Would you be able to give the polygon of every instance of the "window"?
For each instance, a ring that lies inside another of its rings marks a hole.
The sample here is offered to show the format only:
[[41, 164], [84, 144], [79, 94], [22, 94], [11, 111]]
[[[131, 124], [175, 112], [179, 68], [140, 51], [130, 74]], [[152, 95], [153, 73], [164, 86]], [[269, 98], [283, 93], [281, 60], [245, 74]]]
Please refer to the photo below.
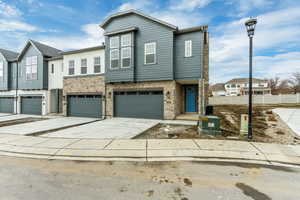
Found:
[[51, 73], [54, 74], [54, 64], [51, 64]]
[[144, 64], [155, 64], [156, 62], [156, 43], [154, 42], [150, 42], [152, 43], [145, 43], [144, 49], [145, 53]]
[[29, 57], [26, 57], [26, 80], [36, 80], [37, 78], [37, 56], [33, 56]]
[[87, 59], [81, 59], [81, 74], [87, 74]]
[[127, 48], [122, 48], [121, 51], [121, 67], [126, 68], [126, 67], [130, 67], [131, 63], [131, 47], [125, 47]]
[[114, 50], [110, 50], [110, 68], [113, 69], [118, 68], [119, 66], [119, 49], [112, 49]]
[[69, 63], [69, 75], [74, 75], [75, 71], [75, 64], [74, 60], [70, 60]]
[[131, 34], [125, 34], [121, 36], [121, 45], [122, 47], [131, 46]]
[[4, 70], [4, 64], [1, 60], [0, 62], [0, 76], [2, 79], [4, 72], [3, 74]]
[[110, 48], [119, 48], [119, 37], [117, 36], [113, 37], [111, 37], [110, 40]]
[[100, 58], [101, 57], [95, 57], [94, 60], [94, 73], [101, 73], [101, 62], [99, 61], [101, 61]]
[[186, 42], [185, 40], [185, 57], [191, 57], [192, 55], [192, 41], [191, 40], [187, 40]]

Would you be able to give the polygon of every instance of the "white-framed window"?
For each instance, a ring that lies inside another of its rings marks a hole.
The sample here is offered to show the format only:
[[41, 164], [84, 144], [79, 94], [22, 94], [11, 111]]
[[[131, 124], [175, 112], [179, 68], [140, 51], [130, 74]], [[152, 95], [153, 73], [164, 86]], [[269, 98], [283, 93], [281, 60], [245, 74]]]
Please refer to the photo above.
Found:
[[115, 37], [110, 37], [110, 48], [119, 48], [119, 36], [113, 36]]
[[0, 61], [0, 78], [3, 78], [4, 72], [4, 62], [2, 61]]
[[87, 59], [85, 58], [86, 59], [81, 59], [81, 74], [87, 74]]
[[121, 47], [124, 47], [131, 46], [131, 33], [127, 34], [121, 35]]
[[145, 43], [144, 48], [144, 55], [145, 53], [144, 60], [144, 64], [155, 64], [156, 62], [156, 42], [148, 42], [150, 43]]
[[69, 62], [69, 66], [68, 70], [69, 68], [68, 72], [69, 70], [69, 75], [74, 75], [75, 71], [75, 61], [74, 60], [70, 60]]
[[26, 57], [26, 80], [36, 80], [37, 78], [37, 56], [29, 56], [31, 57]]
[[94, 73], [101, 73], [101, 58], [99, 57], [94, 57]]
[[121, 51], [121, 67], [123, 68], [127, 68], [131, 66], [131, 47], [125, 47], [127, 48], [122, 48]]
[[110, 67], [111, 69], [115, 69], [119, 67], [119, 49], [113, 49], [111, 50], [110, 51]]
[[192, 41], [190, 40], [186, 40], [185, 43], [185, 57], [191, 57], [192, 55]]

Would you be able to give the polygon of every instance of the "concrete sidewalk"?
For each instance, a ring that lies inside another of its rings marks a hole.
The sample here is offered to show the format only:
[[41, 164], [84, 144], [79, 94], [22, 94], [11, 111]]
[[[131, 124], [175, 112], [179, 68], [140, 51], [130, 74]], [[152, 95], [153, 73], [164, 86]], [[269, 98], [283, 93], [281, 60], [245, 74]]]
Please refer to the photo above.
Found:
[[213, 140], [187, 139], [179, 140], [164, 139], [134, 140], [93, 139], [53, 138], [26, 136], [18, 135], [0, 134], [0, 155], [26, 157], [32, 158], [55, 159], [89, 161], [169, 161], [184, 160], [197, 161], [201, 160], [210, 161], [216, 161], [247, 162], [272, 165], [282, 165], [284, 164], [300, 166], [300, 146], [294, 146], [273, 144], [235, 141]]
[[299, 109], [291, 108], [275, 108], [277, 109], [273, 109], [273, 110], [292, 130], [299, 138], [300, 136], [300, 107]]

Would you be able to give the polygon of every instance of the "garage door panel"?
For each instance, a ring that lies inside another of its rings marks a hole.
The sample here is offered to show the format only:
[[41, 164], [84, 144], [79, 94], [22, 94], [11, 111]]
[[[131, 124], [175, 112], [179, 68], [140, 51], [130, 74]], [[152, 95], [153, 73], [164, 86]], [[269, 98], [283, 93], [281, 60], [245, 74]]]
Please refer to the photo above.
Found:
[[12, 97], [0, 97], [0, 112], [3, 113], [13, 113], [14, 111], [14, 98]]
[[[119, 117], [145, 118], [152, 119], [163, 119], [163, 96], [162, 92], [137, 92], [136, 94], [132, 93], [128, 93], [124, 92], [126, 93], [115, 93], [114, 100], [114, 116]], [[147, 94], [142, 94], [145, 93]]]
[[22, 114], [26, 114], [41, 115], [42, 113], [42, 97], [40, 96], [36, 97], [22, 97], [21, 100], [21, 112]]
[[85, 117], [96, 117], [98, 118], [102, 116], [102, 99], [100, 95], [70, 95], [72, 96], [68, 96], [68, 116]]

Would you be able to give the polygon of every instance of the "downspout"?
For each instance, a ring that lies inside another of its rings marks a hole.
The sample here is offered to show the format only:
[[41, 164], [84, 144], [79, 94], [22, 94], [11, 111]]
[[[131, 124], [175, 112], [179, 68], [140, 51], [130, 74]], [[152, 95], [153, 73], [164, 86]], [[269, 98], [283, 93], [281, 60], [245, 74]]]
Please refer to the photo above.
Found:
[[15, 114], [18, 114], [18, 76], [19, 72], [18, 74], [18, 69], [19, 65], [18, 67], [18, 62], [17, 60], [16, 67], [16, 86], [15, 99], [16, 97], [15, 106]]

